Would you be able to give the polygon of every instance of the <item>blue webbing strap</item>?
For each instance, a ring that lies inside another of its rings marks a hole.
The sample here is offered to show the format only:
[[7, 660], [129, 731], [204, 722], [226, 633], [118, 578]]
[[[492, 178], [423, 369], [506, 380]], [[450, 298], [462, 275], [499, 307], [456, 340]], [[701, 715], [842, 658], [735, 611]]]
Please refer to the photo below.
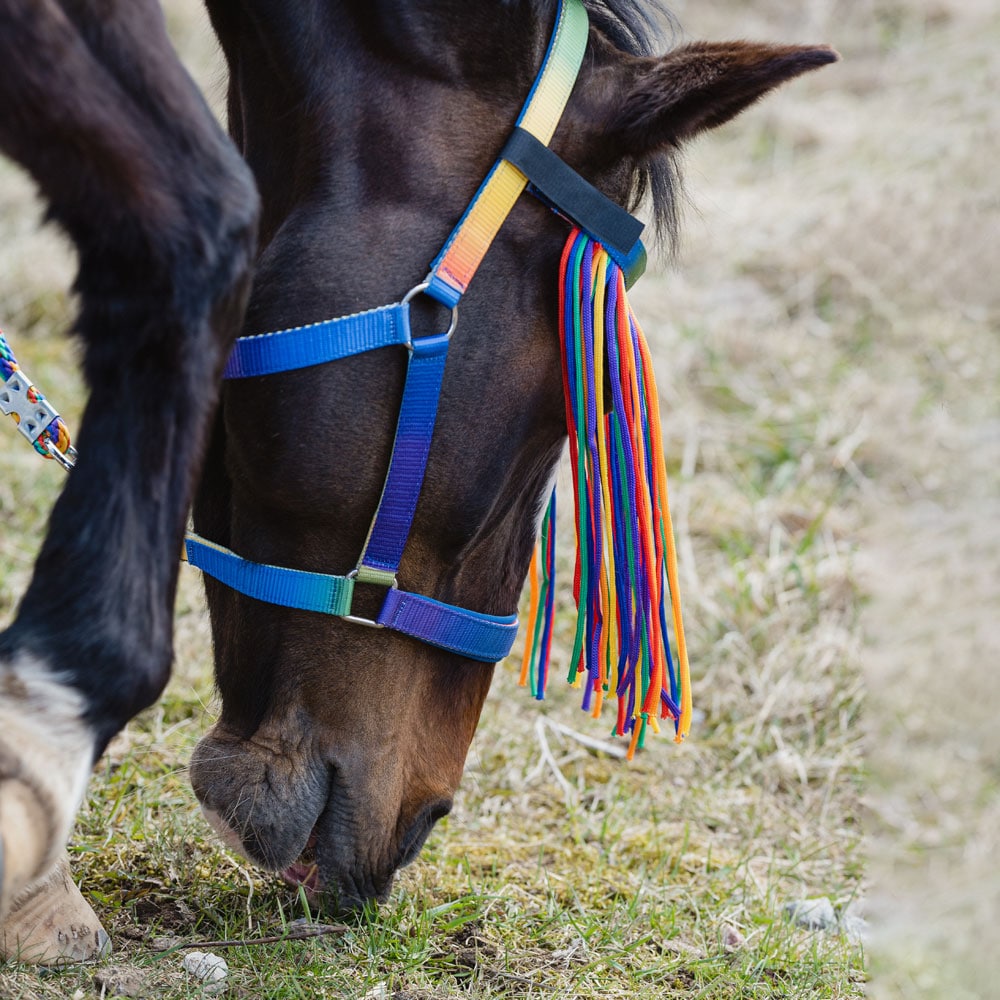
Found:
[[339, 359], [385, 346], [410, 344], [409, 304], [400, 302], [348, 316], [284, 330], [239, 338], [234, 346], [223, 375], [226, 380], [265, 375], [301, 368]]
[[339, 616], [350, 614], [355, 582], [352, 578], [320, 574], [257, 563], [245, 559], [225, 547], [207, 541], [194, 533], [188, 533], [185, 540], [186, 556], [189, 563], [238, 592], [268, 603]]
[[392, 582], [383, 575], [393, 576], [398, 568], [408, 537], [423, 482], [436, 419], [450, 336], [441, 334], [413, 339], [412, 347], [389, 468], [379, 505], [358, 564], [359, 579], [375, 582]]
[[[355, 578], [300, 571], [252, 562], [223, 547], [189, 533], [185, 543], [188, 562], [238, 592], [266, 603], [341, 617], [350, 616]], [[493, 663], [507, 656], [513, 646], [518, 629], [516, 616], [495, 616], [471, 611], [392, 588], [387, 593], [375, 624], [474, 660]]]

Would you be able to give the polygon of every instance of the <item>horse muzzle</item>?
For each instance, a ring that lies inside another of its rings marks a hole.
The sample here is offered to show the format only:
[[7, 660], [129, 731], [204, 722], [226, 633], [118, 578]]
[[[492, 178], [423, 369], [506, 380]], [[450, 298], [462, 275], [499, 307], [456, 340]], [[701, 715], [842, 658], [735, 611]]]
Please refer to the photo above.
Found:
[[287, 884], [304, 890], [311, 901], [339, 911], [353, 910], [372, 900], [385, 901], [397, 869], [414, 861], [436, 821], [451, 810], [450, 796], [434, 796], [415, 809], [403, 809], [388, 796], [374, 794], [375, 787], [384, 792], [385, 784], [358, 776], [352, 781], [343, 769], [300, 747], [273, 748], [254, 740], [238, 740], [218, 727], [200, 741], [191, 760], [191, 782], [208, 822], [225, 845], [261, 867], [279, 873]]

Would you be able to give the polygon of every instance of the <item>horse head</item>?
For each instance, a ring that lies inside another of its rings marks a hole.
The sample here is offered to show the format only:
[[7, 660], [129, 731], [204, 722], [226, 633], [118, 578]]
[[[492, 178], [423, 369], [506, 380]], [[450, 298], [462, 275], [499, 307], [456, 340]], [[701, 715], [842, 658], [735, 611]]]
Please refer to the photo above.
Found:
[[[396, 301], [420, 280], [507, 140], [545, 52], [556, 8], [554, 1], [415, 4], [382, 0], [233, 5], [213, 0], [208, 5], [230, 67], [229, 125], [257, 179], [263, 199], [262, 246], [245, 331], [249, 335], [320, 321]], [[386, 895], [395, 869], [413, 859], [436, 820], [449, 811], [494, 668], [387, 630], [256, 601], [207, 578], [222, 716], [194, 753], [191, 779], [204, 808], [224, 838], [255, 861], [350, 905]], [[567, 225], [540, 202], [523, 196], [511, 212], [463, 301], [447, 365], [426, 476], [398, 575], [407, 590], [491, 615], [513, 615], [535, 541], [540, 513], [566, 434], [556, 323], [557, 270]], [[406, 351], [387, 347], [338, 361], [227, 384], [195, 510], [195, 530], [255, 562], [344, 575], [356, 564], [382, 491], [404, 384]], [[652, 193], [656, 216], [669, 230], [675, 215], [674, 155], [686, 140], [731, 118], [779, 83], [836, 58], [828, 48], [742, 44], [690, 44], [658, 57], [648, 54], [651, 12], [638, 3], [620, 0], [594, 6], [585, 61], [550, 148], [620, 206]], [[427, 333], [448, 320], [445, 312], [423, 299], [412, 320]], [[359, 585], [355, 607], [373, 616], [385, 589]]]

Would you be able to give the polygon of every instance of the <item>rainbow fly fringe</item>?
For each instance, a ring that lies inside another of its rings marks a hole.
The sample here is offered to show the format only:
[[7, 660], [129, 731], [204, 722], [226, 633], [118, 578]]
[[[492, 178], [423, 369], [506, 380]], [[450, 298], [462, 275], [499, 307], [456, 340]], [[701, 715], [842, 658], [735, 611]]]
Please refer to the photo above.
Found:
[[[578, 229], [573, 231], [564, 249], [560, 269], [559, 323], [567, 422], [574, 487], [577, 552], [573, 587], [578, 613], [568, 681], [583, 688], [583, 708], [599, 718], [605, 694], [613, 691], [619, 698], [615, 734], [630, 737], [629, 759], [643, 742], [648, 726], [658, 733], [658, 717], [674, 719], [676, 742], [687, 736], [691, 717], [690, 681], [679, 598], [675, 548], [669, 511], [657, 392], [647, 343], [627, 301], [624, 274], [603, 247]], [[555, 554], [555, 494], [547, 510], [529, 576], [531, 596], [527, 639], [520, 681], [539, 699], [545, 695], [553, 623]], [[671, 656], [666, 606], [669, 601], [677, 655]]]

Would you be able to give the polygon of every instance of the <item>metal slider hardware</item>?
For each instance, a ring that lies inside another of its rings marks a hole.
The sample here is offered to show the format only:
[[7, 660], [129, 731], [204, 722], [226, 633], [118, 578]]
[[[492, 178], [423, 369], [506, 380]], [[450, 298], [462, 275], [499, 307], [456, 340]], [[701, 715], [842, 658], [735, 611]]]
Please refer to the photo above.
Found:
[[[458, 320], [458, 304], [446, 308], [450, 308], [450, 324], [445, 333], [416, 338], [417, 342], [434, 338], [435, 342], [443, 340], [447, 344], [456, 329]], [[401, 300], [401, 304], [406, 305], [419, 295], [425, 292], [430, 286], [430, 280], [425, 280], [412, 288]], [[415, 350], [412, 332], [405, 346], [411, 353]], [[438, 306], [444, 305], [435, 298], [428, 296]]]
[[33, 445], [51, 422], [59, 417], [58, 413], [40, 393], [34, 401], [29, 398], [29, 394], [34, 387], [22, 369], [18, 369], [12, 373], [9, 379], [0, 385], [0, 410], [3, 414], [16, 416], [18, 430]]
[[74, 468], [78, 455], [77, 450], [71, 446], [68, 447], [65, 453], [61, 452], [52, 440], [50, 439], [45, 442], [45, 447], [50, 457], [54, 459], [65, 471], [69, 472]]
[[[366, 627], [378, 629], [384, 629], [385, 625], [375, 620], [350, 614], [339, 616], [342, 620]], [[346, 579], [353, 581], [358, 580], [360, 568], [356, 567], [346, 574]], [[391, 582], [387, 587], [388, 591], [397, 589], [397, 578], [393, 576]], [[372, 581], [361, 580], [362, 583], [371, 582], [375, 585], [381, 585]]]

